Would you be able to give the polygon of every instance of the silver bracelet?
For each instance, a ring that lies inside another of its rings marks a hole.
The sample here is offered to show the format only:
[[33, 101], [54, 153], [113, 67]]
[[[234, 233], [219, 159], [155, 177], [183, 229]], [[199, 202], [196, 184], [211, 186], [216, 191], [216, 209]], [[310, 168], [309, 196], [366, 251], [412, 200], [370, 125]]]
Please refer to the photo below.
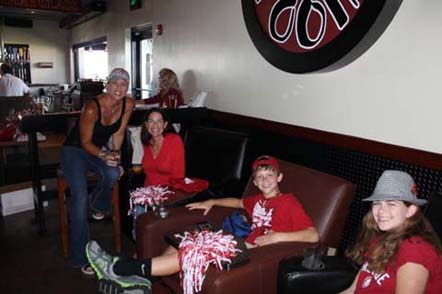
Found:
[[99, 158], [104, 161], [106, 160], [106, 156], [108, 155], [108, 151], [106, 150], [101, 150], [98, 155], [98, 159]]

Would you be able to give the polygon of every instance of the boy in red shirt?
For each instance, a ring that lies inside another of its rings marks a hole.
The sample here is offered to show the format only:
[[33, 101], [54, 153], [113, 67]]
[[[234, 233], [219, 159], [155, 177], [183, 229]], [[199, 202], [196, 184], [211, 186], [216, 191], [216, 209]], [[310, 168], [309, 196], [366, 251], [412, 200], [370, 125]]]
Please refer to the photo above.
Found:
[[284, 194], [280, 192], [278, 183], [282, 181], [284, 175], [280, 172], [279, 163], [275, 158], [268, 156], [261, 156], [256, 159], [252, 166], [254, 181], [254, 185], [260, 190], [262, 194], [241, 199], [235, 198], [210, 199], [206, 201], [189, 204], [187, 206], [190, 210], [197, 209], [203, 209], [205, 216], [213, 206], [219, 206], [245, 209], [252, 220], [252, 231], [246, 239], [246, 244], [250, 247], [262, 246], [279, 242], [296, 241], [311, 242], [315, 242], [319, 240], [319, 236], [312, 222], [297, 199], [290, 193]]
[[[252, 165], [254, 183], [262, 194], [241, 199], [235, 198], [211, 199], [201, 202], [193, 203], [185, 206], [191, 210], [202, 209], [205, 216], [213, 206], [219, 206], [245, 209], [252, 220], [252, 231], [246, 239], [247, 247], [263, 246], [275, 243], [292, 241], [313, 242], [319, 241], [319, 235], [312, 222], [297, 199], [290, 193], [284, 194], [280, 192], [278, 183], [282, 181], [284, 175], [280, 172], [279, 163], [275, 158], [268, 156], [260, 156]], [[104, 252], [95, 241], [90, 241], [86, 248], [88, 259], [100, 278], [104, 278], [116, 282], [123, 287], [138, 285], [150, 286], [150, 280], [141, 277], [162, 276], [177, 273], [180, 269], [177, 251], [173, 247], [169, 247], [161, 256], [141, 261], [133, 260], [121, 260], [117, 257], [113, 257]]]

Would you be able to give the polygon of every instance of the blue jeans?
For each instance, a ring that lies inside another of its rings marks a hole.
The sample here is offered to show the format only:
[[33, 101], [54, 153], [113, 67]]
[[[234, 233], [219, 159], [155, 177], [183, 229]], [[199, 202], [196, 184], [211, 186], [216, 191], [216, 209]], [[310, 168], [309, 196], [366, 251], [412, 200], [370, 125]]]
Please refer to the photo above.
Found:
[[[88, 264], [87, 258], [85, 252], [85, 247], [89, 239], [88, 216], [88, 202], [91, 209], [103, 213], [110, 213], [111, 207], [111, 191], [113, 186], [119, 178], [119, 168], [107, 166], [103, 160], [89, 154], [81, 148], [70, 146], [64, 146], [62, 150], [62, 160], [61, 165], [64, 178], [67, 180], [71, 195], [70, 220], [70, 264], [74, 267], [81, 267]], [[98, 175], [99, 180], [95, 188], [89, 198], [87, 186], [87, 171], [92, 171]]]

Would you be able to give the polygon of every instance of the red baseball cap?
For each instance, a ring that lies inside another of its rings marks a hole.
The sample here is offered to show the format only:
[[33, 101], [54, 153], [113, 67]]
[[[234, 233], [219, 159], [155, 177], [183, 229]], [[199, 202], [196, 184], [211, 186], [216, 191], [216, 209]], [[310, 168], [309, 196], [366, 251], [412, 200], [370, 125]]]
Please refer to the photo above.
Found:
[[253, 162], [252, 167], [252, 171], [255, 171], [258, 167], [263, 166], [269, 166], [273, 168], [279, 173], [280, 171], [280, 167], [278, 161], [273, 157], [265, 155], [261, 156], [260, 156]]

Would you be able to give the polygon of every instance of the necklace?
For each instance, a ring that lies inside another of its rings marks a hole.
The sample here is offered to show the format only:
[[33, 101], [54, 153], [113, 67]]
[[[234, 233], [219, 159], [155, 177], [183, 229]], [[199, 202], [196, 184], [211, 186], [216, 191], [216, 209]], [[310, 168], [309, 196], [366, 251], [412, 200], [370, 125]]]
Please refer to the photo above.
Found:
[[112, 116], [115, 111], [114, 108], [110, 108], [109, 110], [103, 110], [103, 115], [106, 116]]
[[103, 114], [107, 116], [112, 116], [115, 112], [119, 105], [117, 104], [113, 105], [112, 106], [111, 104], [110, 109], [106, 110], [103, 111]]
[[113, 115], [117, 110], [121, 104], [121, 102], [119, 101], [114, 101], [111, 97], [111, 96], [103, 94], [99, 98], [99, 102], [101, 110], [102, 115], [108, 117]]

